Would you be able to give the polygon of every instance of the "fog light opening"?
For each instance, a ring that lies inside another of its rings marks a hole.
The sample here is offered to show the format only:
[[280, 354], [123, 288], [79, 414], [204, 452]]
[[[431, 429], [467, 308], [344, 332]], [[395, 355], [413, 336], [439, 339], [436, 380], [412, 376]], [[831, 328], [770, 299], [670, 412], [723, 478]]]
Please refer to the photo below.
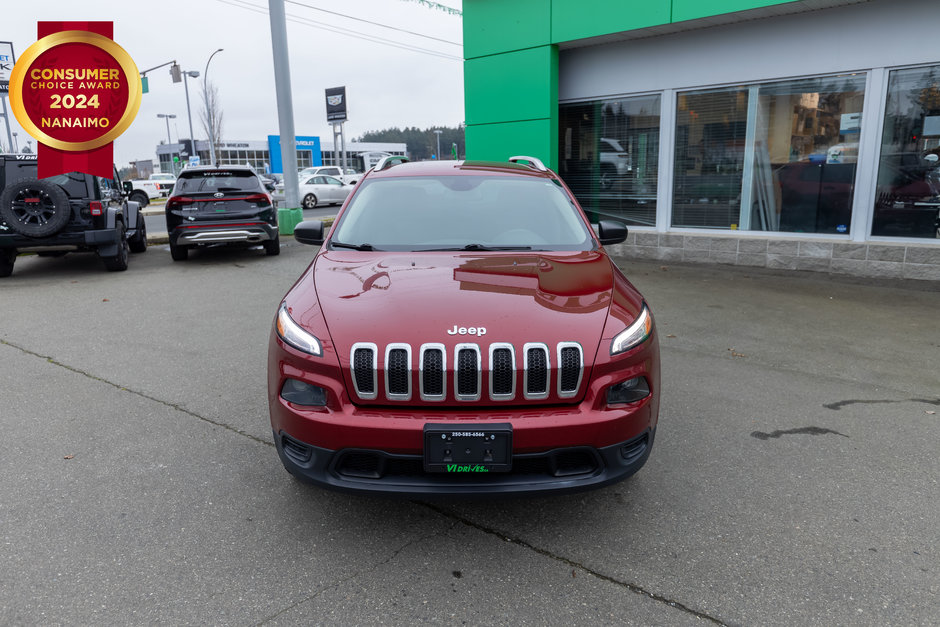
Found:
[[326, 392], [323, 388], [301, 381], [294, 379], [286, 379], [282, 387], [280, 394], [281, 398], [287, 401], [298, 405], [309, 406], [326, 406]]
[[607, 393], [607, 401], [608, 405], [630, 403], [639, 401], [650, 395], [650, 391], [648, 382], [645, 377], [640, 376], [621, 382], [609, 387]]

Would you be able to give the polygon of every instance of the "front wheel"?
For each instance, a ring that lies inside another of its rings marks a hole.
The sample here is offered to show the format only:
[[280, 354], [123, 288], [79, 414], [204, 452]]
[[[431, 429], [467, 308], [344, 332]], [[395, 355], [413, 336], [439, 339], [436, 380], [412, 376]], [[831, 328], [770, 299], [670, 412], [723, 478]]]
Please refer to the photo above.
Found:
[[146, 207], [150, 202], [149, 196], [147, 194], [140, 191], [135, 191], [130, 195], [129, 200], [137, 202], [141, 208]]
[[318, 202], [317, 197], [313, 194], [307, 194], [303, 199], [302, 204], [304, 209], [312, 209], [316, 208]]

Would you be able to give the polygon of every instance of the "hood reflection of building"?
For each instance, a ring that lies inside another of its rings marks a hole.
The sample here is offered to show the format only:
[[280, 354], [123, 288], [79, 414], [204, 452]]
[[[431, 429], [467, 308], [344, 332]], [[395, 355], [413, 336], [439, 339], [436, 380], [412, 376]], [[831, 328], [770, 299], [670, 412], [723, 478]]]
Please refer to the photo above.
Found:
[[609, 306], [612, 283], [609, 262], [605, 256], [592, 251], [566, 256], [504, 256], [475, 258], [467, 261], [454, 269], [454, 280], [460, 282], [460, 291], [479, 291], [532, 297], [540, 305], [552, 310], [568, 313], [589, 313]]

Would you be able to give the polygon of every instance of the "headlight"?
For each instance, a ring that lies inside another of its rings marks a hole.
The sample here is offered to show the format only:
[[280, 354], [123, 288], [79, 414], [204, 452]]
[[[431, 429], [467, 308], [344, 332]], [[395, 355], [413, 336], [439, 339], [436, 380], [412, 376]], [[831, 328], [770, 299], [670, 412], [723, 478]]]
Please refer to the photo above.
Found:
[[279, 336], [283, 341], [295, 348], [306, 353], [316, 356], [322, 356], [322, 347], [320, 341], [315, 337], [300, 327], [289, 315], [286, 305], [282, 303], [278, 312], [276, 323], [276, 329]]
[[610, 350], [611, 355], [619, 354], [627, 351], [635, 347], [645, 341], [651, 333], [653, 324], [652, 317], [646, 305], [644, 305], [637, 319], [626, 329], [620, 333], [613, 339]]

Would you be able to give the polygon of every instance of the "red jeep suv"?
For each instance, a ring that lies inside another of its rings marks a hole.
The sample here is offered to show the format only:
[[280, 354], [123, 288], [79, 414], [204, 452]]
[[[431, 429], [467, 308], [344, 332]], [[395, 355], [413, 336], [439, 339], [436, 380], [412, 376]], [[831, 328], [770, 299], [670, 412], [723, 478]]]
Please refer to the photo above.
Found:
[[268, 400], [276, 449], [286, 469], [301, 480], [343, 491], [451, 496], [564, 492], [598, 487], [622, 480], [641, 468], [650, 454], [658, 418], [660, 371], [658, 341], [648, 304], [609, 258], [602, 245], [623, 242], [628, 231], [620, 222], [600, 221], [596, 234], [566, 185], [536, 158], [515, 156], [506, 163], [459, 161], [409, 163], [387, 157], [361, 179], [326, 237], [320, 221], [303, 222], [294, 231], [297, 241], [322, 246], [316, 258], [284, 298], [275, 317], [268, 359]]

